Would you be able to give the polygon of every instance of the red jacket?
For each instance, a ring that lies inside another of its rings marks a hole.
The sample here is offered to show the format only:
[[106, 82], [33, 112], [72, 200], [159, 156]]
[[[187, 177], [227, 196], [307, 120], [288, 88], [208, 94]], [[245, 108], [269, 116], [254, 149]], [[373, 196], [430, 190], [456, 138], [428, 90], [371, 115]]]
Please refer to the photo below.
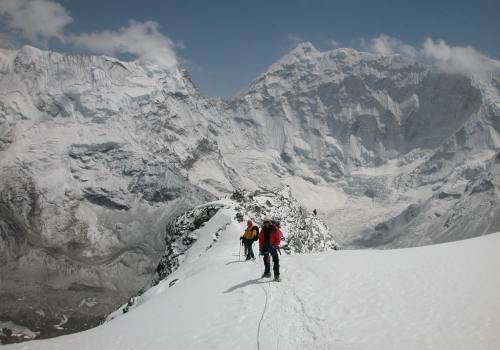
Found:
[[[269, 242], [270, 247], [279, 247], [280, 245], [282, 234], [277, 225], [274, 225], [273, 229], [270, 235]], [[263, 249], [264, 243], [264, 228], [263, 226], [259, 234], [259, 249]]]

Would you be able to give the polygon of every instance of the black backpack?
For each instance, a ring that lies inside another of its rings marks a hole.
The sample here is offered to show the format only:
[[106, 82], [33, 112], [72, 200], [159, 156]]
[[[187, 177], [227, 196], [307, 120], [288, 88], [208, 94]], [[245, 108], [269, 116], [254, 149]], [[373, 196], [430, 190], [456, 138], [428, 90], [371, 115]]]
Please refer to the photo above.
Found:
[[259, 236], [259, 227], [255, 225], [255, 226], [252, 227], [252, 231], [256, 231], [256, 233], [253, 239], [253, 241], [257, 241]]

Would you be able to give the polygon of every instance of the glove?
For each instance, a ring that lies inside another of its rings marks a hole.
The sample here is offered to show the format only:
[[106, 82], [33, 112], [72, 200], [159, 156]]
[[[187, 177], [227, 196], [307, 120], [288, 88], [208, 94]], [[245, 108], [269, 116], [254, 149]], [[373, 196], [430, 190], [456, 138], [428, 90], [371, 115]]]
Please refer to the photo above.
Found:
[[239, 236], [241, 237], [238, 239], [243, 240], [243, 236]]

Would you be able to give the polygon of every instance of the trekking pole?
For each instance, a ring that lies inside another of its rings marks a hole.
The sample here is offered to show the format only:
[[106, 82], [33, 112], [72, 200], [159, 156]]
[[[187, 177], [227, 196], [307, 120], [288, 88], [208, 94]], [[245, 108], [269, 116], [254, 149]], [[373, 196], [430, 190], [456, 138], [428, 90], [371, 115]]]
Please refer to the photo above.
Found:
[[242, 260], [241, 259], [241, 252], [242, 242], [240, 239], [239, 252], [239, 260], [238, 261]]

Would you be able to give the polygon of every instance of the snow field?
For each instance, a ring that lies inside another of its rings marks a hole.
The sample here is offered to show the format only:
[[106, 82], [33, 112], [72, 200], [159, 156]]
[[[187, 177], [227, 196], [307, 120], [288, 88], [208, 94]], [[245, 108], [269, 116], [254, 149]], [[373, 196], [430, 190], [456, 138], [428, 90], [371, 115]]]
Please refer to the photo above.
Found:
[[[65, 349], [81, 350], [227, 349], [498, 349], [500, 345], [500, 286], [499, 263], [500, 233], [468, 240], [426, 247], [395, 250], [348, 250], [280, 257], [282, 283], [259, 278], [263, 271], [261, 258], [253, 262], [238, 261], [239, 238], [244, 225], [233, 221], [235, 211], [222, 208], [206, 225], [199, 229], [199, 239], [187, 253], [181, 267], [164, 281], [144, 294], [142, 301], [136, 308], [99, 327], [80, 333], [42, 341], [35, 341], [4, 347], [10, 349], [60, 350]], [[216, 242], [213, 235], [219, 227], [225, 228]]]

